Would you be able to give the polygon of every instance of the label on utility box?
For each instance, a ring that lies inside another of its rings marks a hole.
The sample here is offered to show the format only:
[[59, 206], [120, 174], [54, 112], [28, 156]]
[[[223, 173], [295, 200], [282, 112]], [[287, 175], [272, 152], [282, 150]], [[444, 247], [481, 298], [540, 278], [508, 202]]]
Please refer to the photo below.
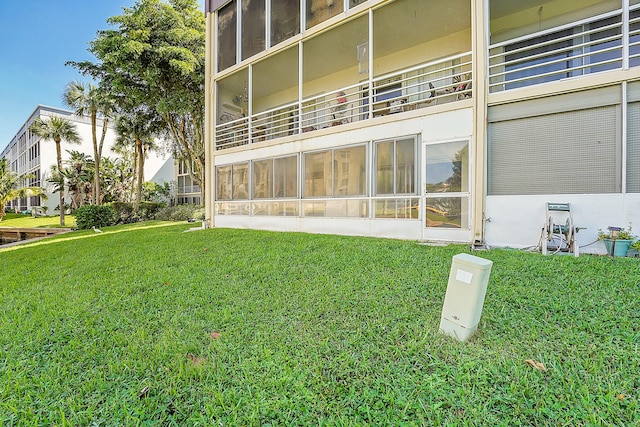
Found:
[[467, 284], [471, 284], [473, 277], [473, 273], [459, 269], [457, 269], [456, 274], [456, 280]]

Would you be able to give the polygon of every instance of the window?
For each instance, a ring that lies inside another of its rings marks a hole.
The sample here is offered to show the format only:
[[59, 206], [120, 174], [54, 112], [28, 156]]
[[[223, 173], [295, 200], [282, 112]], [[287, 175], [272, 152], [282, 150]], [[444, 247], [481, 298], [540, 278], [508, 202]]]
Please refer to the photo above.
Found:
[[279, 198], [292, 198], [298, 196], [298, 187], [297, 183], [298, 169], [297, 164], [298, 166], [297, 156], [291, 156], [287, 157], [274, 159], [274, 197]]
[[305, 171], [305, 184], [304, 197], [322, 197], [331, 196], [331, 190], [332, 186], [331, 182], [332, 170], [331, 162], [332, 158], [332, 151], [323, 151], [325, 152], [308, 153], [304, 155]]
[[415, 138], [410, 139], [375, 142], [375, 165], [376, 183], [375, 187], [377, 195], [412, 194], [416, 194], [416, 168], [415, 170], [416, 149]]
[[271, 0], [271, 46], [275, 45], [287, 39], [292, 37], [300, 32], [300, 0]]
[[216, 181], [217, 185], [216, 194], [216, 200], [231, 200], [232, 198], [231, 186], [232, 182], [232, 168], [231, 164], [226, 166], [220, 166], [216, 168]]
[[306, 3], [307, 8], [306, 13], [306, 28], [310, 28], [342, 12], [344, 7], [344, 2], [341, 0], [307, 0]]
[[[566, 37], [572, 36], [572, 29], [567, 29], [505, 46], [505, 80], [513, 82], [505, 84], [506, 90], [560, 79], [569, 77], [569, 72], [562, 72], [570, 67], [569, 58], [571, 54], [572, 39]], [[529, 79], [529, 77], [537, 76], [542, 74], [549, 74], [542, 77]], [[562, 39], [556, 42], [552, 41], [557, 39]], [[565, 57], [567, 61], [562, 61]]]
[[242, 0], [242, 59], [244, 60], [264, 50], [265, 50], [265, 0]]
[[297, 182], [297, 176], [298, 172], [297, 163], [297, 155], [286, 157], [253, 161], [253, 195], [252, 212], [253, 216], [297, 216], [299, 212], [298, 202], [295, 200], [282, 201], [277, 199], [292, 199], [298, 197]]
[[246, 163], [242, 163], [233, 165], [232, 170], [232, 200], [243, 200], [249, 198], [249, 165], [247, 161]]
[[218, 44], [217, 48], [218, 54], [218, 72], [228, 68], [236, 63], [236, 45], [237, 22], [236, 15], [237, 7], [236, 0], [233, 0], [218, 11]]
[[357, 196], [366, 195], [366, 146], [358, 146], [305, 154], [305, 197], [326, 197]]
[[273, 197], [273, 159], [269, 159], [265, 160], [253, 161], [253, 199], [267, 199]]

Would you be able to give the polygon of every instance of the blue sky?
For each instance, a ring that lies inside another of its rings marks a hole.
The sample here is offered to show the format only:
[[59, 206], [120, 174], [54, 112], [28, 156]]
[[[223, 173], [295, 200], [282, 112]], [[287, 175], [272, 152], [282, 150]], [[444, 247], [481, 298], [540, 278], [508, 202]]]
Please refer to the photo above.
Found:
[[79, 74], [74, 68], [64, 65], [66, 61], [96, 60], [87, 50], [90, 42], [96, 38], [97, 31], [110, 28], [105, 21], [108, 17], [122, 14], [123, 7], [132, 7], [136, 0], [0, 0], [0, 40], [4, 40], [0, 46], [0, 151], [4, 149], [39, 104], [63, 108], [62, 94], [67, 83], [75, 80], [88, 81], [89, 79]]

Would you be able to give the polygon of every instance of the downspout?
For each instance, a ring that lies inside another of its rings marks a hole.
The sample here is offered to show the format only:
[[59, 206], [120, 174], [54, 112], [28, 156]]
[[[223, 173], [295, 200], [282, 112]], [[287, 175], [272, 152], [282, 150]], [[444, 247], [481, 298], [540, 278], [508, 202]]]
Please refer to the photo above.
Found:
[[205, 105], [204, 136], [205, 162], [205, 192], [204, 196], [205, 212], [205, 227], [215, 227], [214, 206], [215, 195], [214, 158], [214, 140], [215, 136], [214, 127], [214, 119], [215, 115], [214, 108], [215, 102], [214, 81], [213, 77], [215, 64], [215, 51], [216, 47], [215, 38], [215, 19], [216, 15], [213, 11], [211, 1], [207, 1], [205, 5], [206, 38], [205, 49]]
[[471, 20], [472, 30], [472, 51], [473, 83], [472, 87], [474, 103], [473, 154], [472, 162], [474, 171], [473, 180], [472, 209], [473, 221], [472, 219], [473, 247], [484, 245], [485, 235], [484, 231], [487, 189], [487, 108], [489, 16], [488, 9], [488, 0], [472, 0]]

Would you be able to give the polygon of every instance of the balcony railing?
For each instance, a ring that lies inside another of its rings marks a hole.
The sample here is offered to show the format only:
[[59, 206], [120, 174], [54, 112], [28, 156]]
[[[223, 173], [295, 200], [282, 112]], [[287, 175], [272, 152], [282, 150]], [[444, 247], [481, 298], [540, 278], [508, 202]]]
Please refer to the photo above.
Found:
[[215, 149], [220, 150], [298, 134], [375, 118], [383, 116], [442, 104], [470, 98], [472, 78], [471, 65], [471, 53], [468, 52], [435, 61], [421, 64], [376, 78], [369, 81], [331, 91], [322, 94], [253, 114], [247, 117], [241, 117], [227, 113], [220, 114], [215, 130]]
[[631, 10], [629, 20], [628, 42], [629, 50], [625, 53], [625, 46], [623, 22], [623, 12], [619, 10], [493, 44], [489, 49], [489, 92], [496, 92], [616, 69], [625, 68], [625, 59], [628, 58], [630, 67], [640, 65], [640, 9], [638, 5]]
[[194, 186], [182, 186], [178, 187], [177, 192], [177, 194], [181, 195], [186, 194], [197, 194], [201, 192], [200, 186], [196, 185], [192, 185]]

